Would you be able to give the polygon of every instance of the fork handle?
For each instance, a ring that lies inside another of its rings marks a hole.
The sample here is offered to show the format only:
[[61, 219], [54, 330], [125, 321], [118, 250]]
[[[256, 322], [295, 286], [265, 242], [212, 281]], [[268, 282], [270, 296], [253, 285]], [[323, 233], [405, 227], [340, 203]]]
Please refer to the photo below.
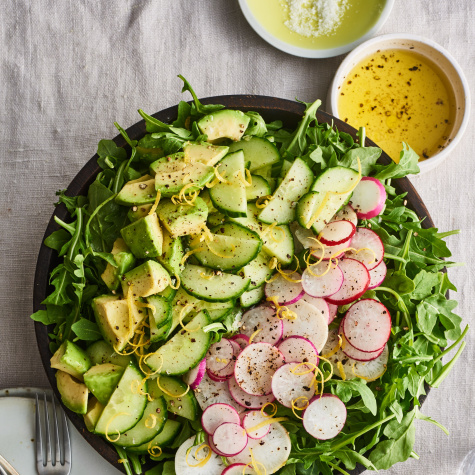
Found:
[[0, 470], [6, 475], [20, 475], [14, 468], [4, 457], [0, 455]]

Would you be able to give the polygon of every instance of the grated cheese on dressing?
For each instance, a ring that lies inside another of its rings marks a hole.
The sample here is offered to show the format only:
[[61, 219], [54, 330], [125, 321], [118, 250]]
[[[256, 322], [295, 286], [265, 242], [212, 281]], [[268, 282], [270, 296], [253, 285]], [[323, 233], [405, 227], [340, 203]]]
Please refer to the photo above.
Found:
[[330, 34], [337, 28], [348, 5], [348, 0], [283, 0], [283, 6], [288, 10], [289, 18], [284, 24], [292, 31], [306, 37], [317, 37]]

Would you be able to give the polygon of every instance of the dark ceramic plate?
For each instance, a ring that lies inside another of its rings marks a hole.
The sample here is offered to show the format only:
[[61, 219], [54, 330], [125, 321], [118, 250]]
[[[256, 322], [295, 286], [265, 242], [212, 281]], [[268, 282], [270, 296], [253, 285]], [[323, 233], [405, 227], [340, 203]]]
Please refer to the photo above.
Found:
[[[232, 95], [206, 98], [201, 101], [205, 104], [224, 104], [227, 108], [259, 112], [267, 121], [282, 120], [284, 126], [292, 129], [296, 127], [304, 112], [304, 105], [288, 100], [264, 96], [242, 95]], [[33, 302], [34, 312], [42, 308], [41, 303], [51, 291], [48, 281], [50, 272], [59, 262], [56, 252], [42, 244], [38, 258], [35, 276]], [[118, 456], [114, 449], [104, 439], [89, 432], [86, 428], [82, 417], [65, 408], [68, 417], [90, 445], [109, 462], [120, 470], [125, 473], [122, 465], [117, 463]], [[427, 228], [433, 226], [432, 220], [420, 197], [408, 179], [403, 178], [392, 182], [398, 193], [407, 192], [408, 207], [415, 211], [420, 218], [426, 218], [422, 225]], [[96, 155], [90, 159], [73, 180], [67, 190], [67, 194], [71, 196], [86, 194], [89, 186], [94, 180], [100, 169], [97, 163], [98, 156]], [[36, 337], [43, 365], [54, 392], [60, 401], [60, 396], [56, 387], [55, 371], [50, 368], [50, 357], [48, 331], [53, 330], [35, 321]], [[347, 124], [325, 112], [321, 111], [316, 114], [319, 122], [333, 123], [338, 129], [355, 137], [356, 130]], [[139, 139], [146, 133], [145, 122], [142, 120], [126, 130], [131, 139]], [[154, 114], [156, 118], [167, 123], [173, 121], [177, 114], [177, 105]], [[66, 208], [62, 205], [56, 208], [54, 214], [63, 220], [68, 219]], [[45, 232], [44, 238], [59, 228], [52, 217]], [[113, 139], [117, 145], [124, 148], [128, 147], [122, 136], [118, 135]], [[388, 155], [383, 152], [379, 161], [383, 164], [389, 164], [391, 160]], [[365, 470], [361, 465], [351, 472], [354, 475], [360, 474]], [[366, 145], [375, 146], [373, 142], [368, 139]]]

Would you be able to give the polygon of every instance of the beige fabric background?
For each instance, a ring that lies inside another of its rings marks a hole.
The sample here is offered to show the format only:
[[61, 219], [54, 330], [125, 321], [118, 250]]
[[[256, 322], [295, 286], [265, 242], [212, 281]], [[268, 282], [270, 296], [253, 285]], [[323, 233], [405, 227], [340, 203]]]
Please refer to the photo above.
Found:
[[[45, 227], [53, 209], [55, 191], [66, 186], [95, 151], [98, 140], [115, 136], [114, 119], [126, 128], [138, 120], [137, 108], [153, 112], [178, 103], [181, 83], [175, 76], [180, 73], [189, 79], [200, 97], [224, 94], [261, 94], [307, 101], [325, 97], [332, 77], [343, 57], [320, 60], [303, 59], [286, 55], [261, 40], [247, 24], [235, 0], [110, 0], [106, 1], [3, 0], [0, 21], [0, 376], [0, 388], [19, 386], [44, 386], [48, 384], [39, 360], [30, 313], [32, 306], [32, 287], [37, 254]], [[473, 267], [475, 260], [473, 241], [475, 229], [474, 154], [475, 136], [473, 122], [453, 155], [445, 164], [413, 181], [441, 230], [460, 228], [463, 234], [449, 238], [456, 260], [465, 260], [468, 266], [451, 270], [451, 277], [459, 288], [459, 313], [470, 322], [475, 310]], [[421, 459], [391, 469], [391, 474], [454, 474], [465, 453], [475, 445], [475, 384], [473, 365], [475, 350], [472, 330], [462, 360], [439, 390], [433, 390], [423, 411], [450, 428], [450, 437], [425, 422], [419, 422], [416, 449]], [[447, 48], [461, 64], [475, 94], [475, 4], [474, 0], [432, 1], [397, 0], [391, 16], [380, 33], [405, 32], [427, 36]]]

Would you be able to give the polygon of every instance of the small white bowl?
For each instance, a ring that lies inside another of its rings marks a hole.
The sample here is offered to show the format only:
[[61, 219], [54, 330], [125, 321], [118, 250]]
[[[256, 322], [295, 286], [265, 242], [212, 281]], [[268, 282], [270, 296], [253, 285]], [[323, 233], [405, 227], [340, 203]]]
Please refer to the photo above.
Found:
[[248, 0], [239, 0], [239, 5], [246, 19], [255, 32], [271, 45], [280, 50], [292, 55], [307, 58], [324, 58], [337, 56], [346, 53], [354, 48], [377, 33], [387, 20], [393, 7], [395, 0], [387, 0], [377, 21], [372, 28], [356, 40], [352, 42], [335, 48], [317, 49], [302, 48], [291, 44], [281, 40], [267, 31], [255, 17], [248, 4]]
[[460, 66], [450, 53], [433, 41], [416, 35], [400, 34], [389, 34], [376, 37], [362, 44], [351, 52], [343, 61], [337, 71], [331, 84], [327, 97], [326, 110], [338, 118], [338, 105], [339, 87], [343, 84], [346, 77], [359, 62], [379, 50], [396, 49], [411, 50], [427, 58], [437, 65], [446, 76], [447, 84], [451, 86], [455, 102], [455, 118], [450, 137], [450, 143], [443, 149], [431, 157], [419, 162], [419, 166], [422, 173], [432, 169], [438, 165], [450, 155], [460, 140], [467, 127], [469, 119], [471, 103], [468, 83]]

